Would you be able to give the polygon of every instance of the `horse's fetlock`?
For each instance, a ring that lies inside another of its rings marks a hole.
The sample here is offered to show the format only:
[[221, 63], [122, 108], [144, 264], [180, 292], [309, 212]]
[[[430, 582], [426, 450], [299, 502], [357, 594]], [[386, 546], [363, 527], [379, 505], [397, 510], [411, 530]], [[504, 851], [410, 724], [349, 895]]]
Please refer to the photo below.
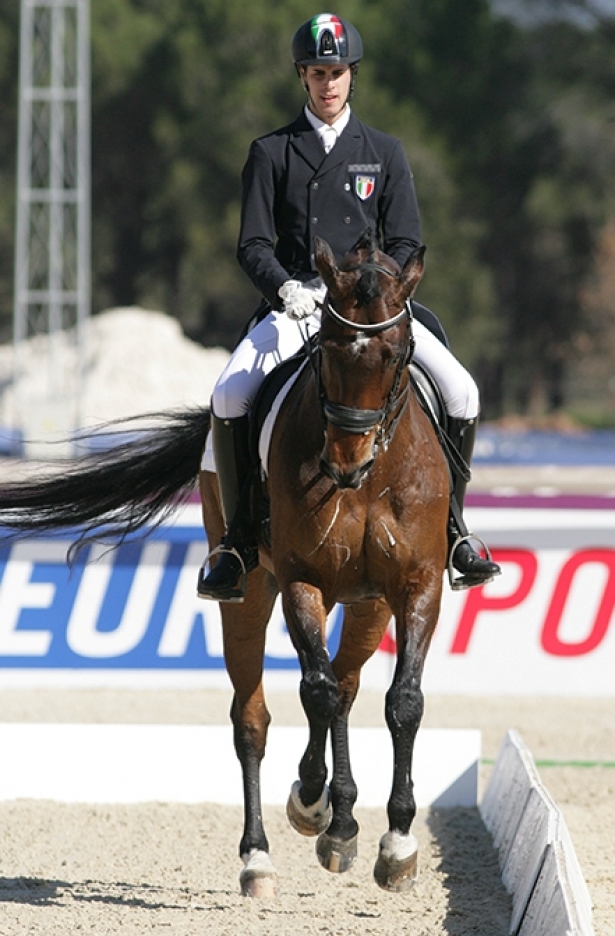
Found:
[[327, 831], [330, 836], [335, 839], [347, 841], [357, 837], [359, 832], [359, 824], [351, 813], [337, 813], [334, 808], [333, 814], [333, 818]]
[[260, 829], [245, 831], [241, 839], [239, 847], [239, 855], [245, 862], [245, 857], [256, 851], [265, 853], [269, 853], [269, 843], [264, 831], [261, 827]]
[[358, 795], [358, 788], [352, 776], [346, 776], [341, 781], [338, 773], [333, 777], [330, 785], [331, 793], [331, 800], [336, 811], [343, 807], [347, 809], [351, 808], [356, 802]]
[[416, 803], [414, 798], [412, 782], [410, 781], [409, 788], [402, 791], [393, 792], [388, 802], [387, 809], [390, 825], [400, 835], [405, 836], [409, 834], [413, 822], [416, 816]]

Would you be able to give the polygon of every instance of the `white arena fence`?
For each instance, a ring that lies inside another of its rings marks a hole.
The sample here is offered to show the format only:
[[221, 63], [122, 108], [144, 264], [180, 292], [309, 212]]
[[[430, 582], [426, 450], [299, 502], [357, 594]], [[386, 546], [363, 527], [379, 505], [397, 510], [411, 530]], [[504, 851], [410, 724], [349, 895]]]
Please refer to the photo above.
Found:
[[513, 910], [509, 931], [512, 936], [594, 936], [592, 921], [592, 902], [562, 814], [541, 781], [531, 754], [516, 731], [510, 730], [504, 740], [480, 805], [480, 813], [498, 851], [503, 883], [512, 896]]

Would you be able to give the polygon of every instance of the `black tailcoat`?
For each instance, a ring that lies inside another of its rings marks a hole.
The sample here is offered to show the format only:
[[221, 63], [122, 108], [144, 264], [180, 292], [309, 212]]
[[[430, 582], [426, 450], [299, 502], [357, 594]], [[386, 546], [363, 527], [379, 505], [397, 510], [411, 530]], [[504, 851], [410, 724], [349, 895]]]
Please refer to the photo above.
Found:
[[289, 278], [308, 280], [314, 277], [313, 239], [316, 234], [328, 241], [338, 261], [348, 253], [365, 229], [370, 226], [377, 235], [382, 249], [402, 266], [413, 250], [421, 244], [420, 220], [411, 170], [400, 142], [388, 135], [365, 125], [353, 114], [332, 150], [326, 155], [317, 133], [303, 111], [294, 122], [253, 142], [242, 174], [243, 188], [242, 214], [237, 253], [240, 264], [256, 287], [274, 308], [279, 308], [278, 288]]

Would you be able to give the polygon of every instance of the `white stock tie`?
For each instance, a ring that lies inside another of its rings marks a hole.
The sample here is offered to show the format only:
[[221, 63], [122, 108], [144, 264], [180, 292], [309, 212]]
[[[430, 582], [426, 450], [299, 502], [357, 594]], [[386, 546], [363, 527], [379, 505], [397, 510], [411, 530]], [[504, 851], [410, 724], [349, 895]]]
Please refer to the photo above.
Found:
[[334, 128], [327, 126], [321, 130], [321, 135], [325, 152], [325, 153], [329, 153], [335, 144], [337, 139], [337, 134]]

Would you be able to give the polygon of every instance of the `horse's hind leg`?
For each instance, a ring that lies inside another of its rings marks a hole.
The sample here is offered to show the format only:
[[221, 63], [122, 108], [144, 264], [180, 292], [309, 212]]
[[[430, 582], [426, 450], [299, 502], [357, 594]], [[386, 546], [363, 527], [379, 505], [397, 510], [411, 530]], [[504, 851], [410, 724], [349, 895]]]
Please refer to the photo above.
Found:
[[[241, 605], [225, 603], [220, 604], [223, 629], [225, 664], [234, 689], [234, 696], [231, 710], [236, 754], [241, 764], [244, 794], [244, 827], [239, 849], [244, 866], [240, 876], [241, 893], [245, 896], [271, 898], [277, 893], [277, 874], [269, 856], [269, 846], [262, 820], [260, 767], [265, 751], [270, 716], [264, 699], [262, 676], [266, 629], [277, 594], [277, 587], [272, 576], [259, 566], [248, 578], [245, 602]], [[215, 475], [202, 471], [199, 480], [204, 522], [209, 542], [217, 543], [222, 536], [224, 527], [220, 509]]]
[[249, 576], [245, 603], [241, 605], [221, 604], [226, 665], [234, 690], [234, 694], [231, 710], [235, 748], [242, 770], [244, 797], [244, 827], [239, 850], [244, 867], [240, 875], [241, 892], [245, 896], [268, 898], [275, 896], [277, 889], [277, 874], [269, 856], [269, 846], [262, 819], [260, 768], [265, 752], [270, 716], [265, 701], [262, 683], [262, 673], [266, 628], [276, 595], [276, 589], [270, 575], [260, 567]]

